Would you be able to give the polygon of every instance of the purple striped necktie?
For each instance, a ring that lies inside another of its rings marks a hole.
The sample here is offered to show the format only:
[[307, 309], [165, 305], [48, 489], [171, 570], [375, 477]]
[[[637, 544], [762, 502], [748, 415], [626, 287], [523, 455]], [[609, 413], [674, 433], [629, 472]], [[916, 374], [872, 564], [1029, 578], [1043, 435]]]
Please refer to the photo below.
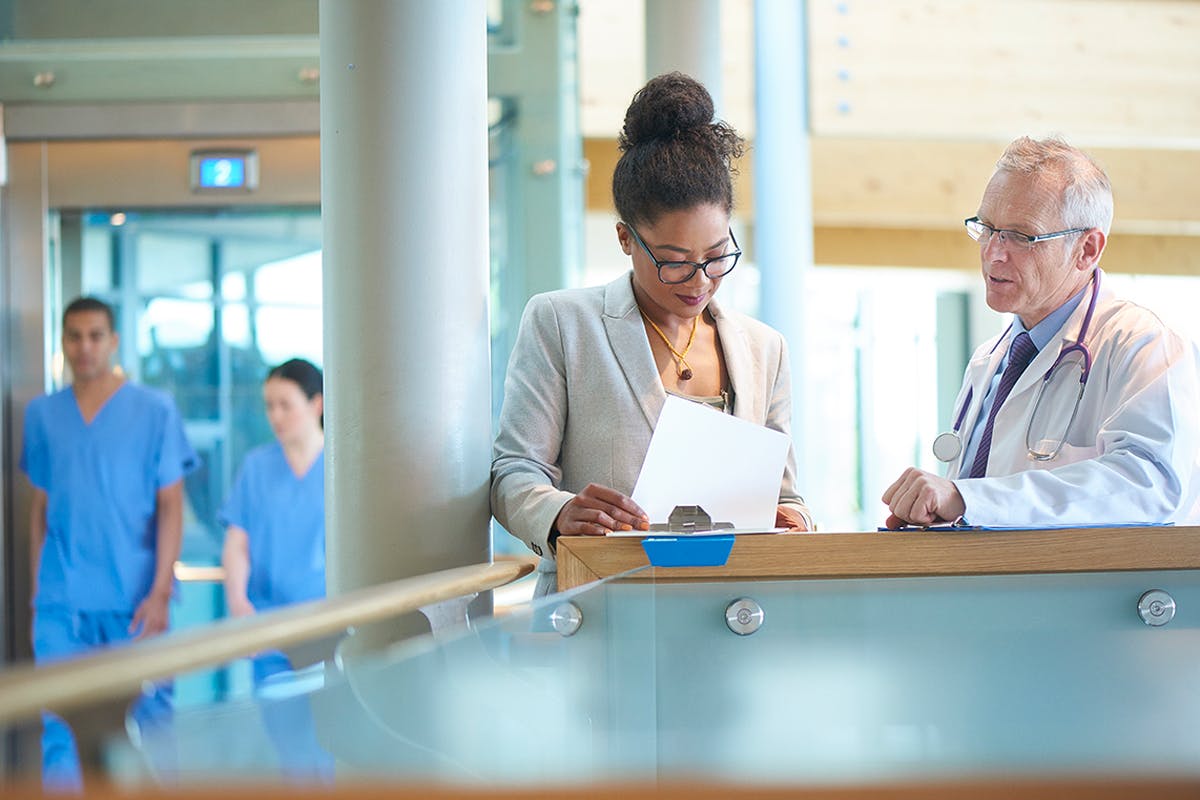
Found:
[[1000, 379], [985, 428], [981, 437], [974, 461], [968, 477], [973, 478], [983, 477], [986, 473], [993, 433], [994, 422], [999, 410], [1017, 381], [1028, 365], [1038, 353], [1038, 349], [1027, 332], [1021, 332], [1014, 340], [1010, 349], [1008, 363]]

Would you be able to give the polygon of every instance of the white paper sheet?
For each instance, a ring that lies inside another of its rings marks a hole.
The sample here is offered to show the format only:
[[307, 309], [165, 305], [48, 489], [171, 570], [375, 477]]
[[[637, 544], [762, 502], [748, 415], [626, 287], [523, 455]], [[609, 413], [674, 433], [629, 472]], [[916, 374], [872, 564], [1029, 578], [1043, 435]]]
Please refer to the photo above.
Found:
[[763, 530], [774, 527], [779, 492], [790, 442], [786, 435], [678, 397], [668, 396], [650, 443], [645, 460], [631, 497], [646, 511], [652, 523], [666, 523], [671, 512], [677, 505], [701, 505], [714, 522], [731, 522], [736, 529]]

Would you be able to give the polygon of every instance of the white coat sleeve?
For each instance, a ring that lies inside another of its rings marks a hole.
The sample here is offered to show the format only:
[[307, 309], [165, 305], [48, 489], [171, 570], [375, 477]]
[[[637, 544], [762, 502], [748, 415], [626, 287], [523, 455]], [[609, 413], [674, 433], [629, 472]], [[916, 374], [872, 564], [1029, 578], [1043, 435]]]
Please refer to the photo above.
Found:
[[567, 389], [563, 347], [556, 313], [548, 296], [536, 296], [528, 302], [522, 318], [507, 372], [503, 404], [493, 451], [491, 494], [491, 512], [502, 526], [539, 556], [554, 558], [548, 539], [559, 511], [575, 495], [558, 489], [563, 475], [559, 463], [567, 410]]
[[1197, 487], [1197, 454], [1200, 449], [1200, 386], [1195, 345], [1159, 325], [1136, 332], [1116, 330], [1103, 346], [1111, 348], [1101, 364], [1099, 358], [1088, 381], [1102, 380], [1105, 389], [1092, 457], [1049, 470], [1032, 469], [1008, 476], [955, 480], [967, 508], [963, 518], [972, 525], [1011, 527], [1058, 525], [1148, 524], [1170, 522], [1191, 523]]

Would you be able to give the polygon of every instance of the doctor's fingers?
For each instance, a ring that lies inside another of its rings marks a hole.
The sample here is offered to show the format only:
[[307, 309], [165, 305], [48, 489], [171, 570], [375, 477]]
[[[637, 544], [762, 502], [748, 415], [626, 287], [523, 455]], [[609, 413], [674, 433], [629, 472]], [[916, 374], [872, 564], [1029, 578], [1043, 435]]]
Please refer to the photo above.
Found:
[[886, 489], [881, 498], [882, 502], [890, 505], [896, 495], [901, 493], [912, 483], [925, 473], [918, 469], [911, 467], [906, 469], [896, 481], [895, 481]]
[[599, 509], [610, 515], [618, 525], [628, 525], [632, 528], [643, 529], [648, 527], [648, 516], [631, 498], [611, 488], [598, 484], [590, 483], [575, 498], [588, 507]]
[[920, 472], [902, 487], [891, 503], [891, 510], [897, 515], [915, 524], [925, 525], [955, 520], [965, 512], [965, 505], [956, 485], [948, 479], [930, 473]]
[[914, 478], [898, 488], [893, 494], [889, 507], [893, 515], [911, 524], [924, 525], [931, 524], [939, 519], [936, 501], [936, 494], [929, 483], [919, 478]]

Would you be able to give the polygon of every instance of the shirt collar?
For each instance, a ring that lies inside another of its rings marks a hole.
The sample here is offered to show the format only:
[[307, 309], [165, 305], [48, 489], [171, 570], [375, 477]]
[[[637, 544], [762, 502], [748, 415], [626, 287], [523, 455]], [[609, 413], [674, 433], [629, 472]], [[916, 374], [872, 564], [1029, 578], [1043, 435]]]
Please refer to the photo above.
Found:
[[1014, 337], [1022, 332], [1028, 332], [1034, 344], [1040, 352], [1052, 340], [1081, 302], [1085, 293], [1092, 284], [1090, 280], [1082, 289], [1031, 329], [1026, 329], [1018, 315], [1014, 315], [1013, 327]]

